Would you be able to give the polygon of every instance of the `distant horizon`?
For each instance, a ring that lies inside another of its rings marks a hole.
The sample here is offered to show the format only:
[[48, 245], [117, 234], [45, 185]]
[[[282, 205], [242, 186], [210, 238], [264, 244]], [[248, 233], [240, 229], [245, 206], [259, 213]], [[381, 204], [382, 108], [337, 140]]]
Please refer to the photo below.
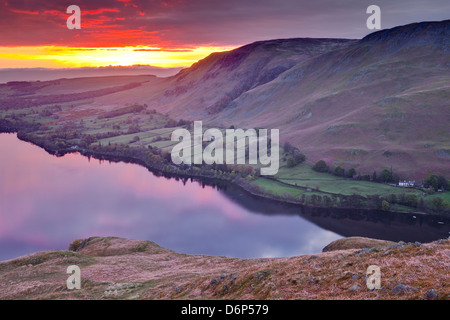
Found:
[[[123, 76], [154, 76], [163, 78], [173, 76], [182, 70], [190, 67], [195, 63], [205, 58], [213, 53], [222, 52], [225, 50], [219, 50], [208, 53], [205, 57], [201, 57], [197, 60], [193, 61], [188, 65], [175, 67], [165, 66], [167, 67], [148, 64], [118, 65], [80, 66], [66, 66], [64, 65], [52, 67], [41, 66], [35, 67], [1, 67], [0, 63], [0, 85], [12, 81], [48, 81], [60, 79], [70, 79], [88, 77]], [[356, 41], [364, 39], [367, 35], [361, 38], [341, 38], [319, 37], [294, 37], [258, 40], [253, 41], [234, 48], [229, 48], [225, 51], [230, 51], [241, 47], [255, 43], [283, 40], [314, 39], [321, 40], [327, 39]], [[450, 19], [445, 19], [440, 21], [422, 21], [409, 23], [405, 25], [401, 25], [379, 30], [369, 33], [369, 35], [378, 32], [404, 26], [422, 23], [444, 22]], [[2, 61], [2, 56], [0, 51], [0, 62]], [[109, 51], [111, 48], [101, 48]], [[141, 49], [132, 49], [138, 51]], [[143, 48], [142, 51], [147, 51]]]
[[50, 81], [64, 78], [69, 79], [87, 77], [118, 76], [140, 76], [151, 75], [163, 78], [173, 76], [184, 68], [178, 67], [158, 67], [147, 65], [133, 65], [131, 66], [104, 66], [98, 67], [46, 68], [42, 67], [28, 68], [0, 68], [0, 84], [15, 81]]

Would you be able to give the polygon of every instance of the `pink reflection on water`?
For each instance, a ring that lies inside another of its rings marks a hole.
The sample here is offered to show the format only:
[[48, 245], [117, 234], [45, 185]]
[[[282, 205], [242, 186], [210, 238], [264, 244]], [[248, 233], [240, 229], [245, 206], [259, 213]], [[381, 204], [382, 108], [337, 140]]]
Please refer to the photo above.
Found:
[[222, 212], [229, 218], [235, 221], [244, 221], [245, 212], [240, 208], [237, 208], [236, 205], [230, 202], [224, 202], [221, 207]]
[[[28, 247], [30, 253], [39, 249], [65, 249], [74, 239], [95, 236], [118, 236], [127, 238], [151, 240], [174, 249], [178, 248], [183, 252], [224, 253], [232, 248], [242, 256], [249, 252], [256, 256], [265, 242], [274, 247], [272, 239], [283, 242], [276, 231], [287, 227], [296, 228], [295, 224], [285, 222], [282, 218], [257, 215], [210, 186], [202, 187], [199, 183], [188, 181], [184, 184], [174, 179], [170, 180], [152, 175], [146, 168], [134, 164], [101, 162], [75, 154], [66, 155], [62, 159], [50, 155], [39, 147], [20, 141], [13, 135], [0, 135], [1, 149], [9, 151], [0, 153], [0, 254], [4, 257], [14, 255], [21, 248]], [[273, 227], [278, 222], [279, 228]], [[296, 235], [302, 235], [295, 230]]]
[[142, 167], [137, 168], [122, 163], [114, 165], [122, 165], [123, 167], [119, 174], [115, 174], [115, 178], [120, 185], [129, 190], [137, 196], [142, 197], [156, 197], [165, 199], [172, 198], [176, 191], [180, 197], [183, 195], [183, 185], [178, 182], [173, 180], [167, 181], [167, 183], [157, 183], [161, 182], [146, 169]]

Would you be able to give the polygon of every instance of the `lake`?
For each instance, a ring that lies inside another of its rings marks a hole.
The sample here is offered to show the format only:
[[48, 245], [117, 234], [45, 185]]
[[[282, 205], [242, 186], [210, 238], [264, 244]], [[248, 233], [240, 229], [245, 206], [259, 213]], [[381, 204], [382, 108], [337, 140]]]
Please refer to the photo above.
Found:
[[57, 157], [49, 154], [41, 148], [20, 140], [13, 134], [0, 134], [0, 236], [0, 261], [43, 250], [64, 249], [75, 239], [93, 236], [114, 236], [142, 240], [150, 240], [166, 248], [189, 254], [205, 254], [246, 258], [267, 257], [281, 257], [320, 252], [328, 243], [344, 236], [358, 235], [398, 241], [430, 241], [449, 236], [449, 220], [430, 216], [354, 210], [316, 209], [284, 204], [254, 197], [239, 189], [230, 186], [220, 189], [190, 180], [184, 182], [157, 176], [145, 168], [136, 164], [101, 161], [74, 154]]

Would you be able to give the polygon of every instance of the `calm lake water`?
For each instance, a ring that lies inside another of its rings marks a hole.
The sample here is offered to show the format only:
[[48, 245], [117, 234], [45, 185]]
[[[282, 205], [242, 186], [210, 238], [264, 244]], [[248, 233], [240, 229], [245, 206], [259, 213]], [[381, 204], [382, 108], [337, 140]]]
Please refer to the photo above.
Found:
[[56, 158], [37, 146], [18, 140], [15, 134], [0, 134], [0, 261], [37, 251], [52, 249], [66, 249], [74, 239], [95, 236], [114, 236], [142, 240], [151, 240], [162, 246], [182, 253], [219, 255], [237, 257], [277, 257], [320, 252], [326, 244], [343, 236], [358, 235], [400, 241], [429, 241], [449, 236], [449, 221], [431, 217], [377, 212], [303, 208], [255, 198], [236, 188], [217, 189], [194, 181], [183, 182], [155, 176], [145, 168], [135, 164], [101, 162], [75, 153]]

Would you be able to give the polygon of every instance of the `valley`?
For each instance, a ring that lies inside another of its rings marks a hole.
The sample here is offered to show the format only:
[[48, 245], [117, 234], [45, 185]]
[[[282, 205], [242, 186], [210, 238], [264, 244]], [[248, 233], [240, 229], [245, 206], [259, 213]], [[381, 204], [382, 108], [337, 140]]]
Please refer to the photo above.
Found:
[[[394, 186], [400, 179], [421, 181], [432, 175], [447, 178], [450, 166], [449, 97], [449, 38], [450, 24], [449, 20], [440, 22], [424, 22], [376, 32], [360, 40], [332, 39], [282, 39], [256, 42], [228, 52], [215, 53], [168, 78], [159, 78], [152, 75], [99, 77], [27, 82], [15, 81], [0, 85], [0, 127], [2, 132], [18, 132], [19, 138], [35, 143], [52, 153], [62, 154], [74, 152], [101, 158], [127, 159], [168, 175], [233, 182], [253, 194], [283, 201], [316, 206], [351, 207], [442, 214], [449, 214], [449, 191], [425, 188], [401, 188]], [[171, 162], [170, 153], [176, 142], [171, 141], [170, 134], [177, 129], [193, 130], [192, 122], [202, 119], [205, 129], [216, 127], [224, 131], [229, 128], [275, 128], [280, 130], [280, 170], [273, 178], [260, 177], [260, 165], [228, 165], [176, 166]], [[338, 168], [352, 175], [338, 175], [312, 170], [318, 160], [323, 160], [334, 174]], [[389, 184], [371, 178], [387, 171], [394, 177]], [[293, 164], [291, 159], [299, 152], [307, 158]]]

